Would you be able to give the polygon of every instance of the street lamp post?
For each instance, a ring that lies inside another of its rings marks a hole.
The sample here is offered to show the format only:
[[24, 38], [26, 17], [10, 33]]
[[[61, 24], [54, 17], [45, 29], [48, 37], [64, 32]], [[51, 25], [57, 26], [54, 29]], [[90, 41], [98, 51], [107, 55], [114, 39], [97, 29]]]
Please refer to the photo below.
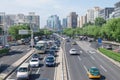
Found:
[[32, 22], [32, 17], [30, 17], [30, 25], [31, 37], [31, 44], [32, 50], [34, 45], [33, 33], [32, 25], [31, 20]]

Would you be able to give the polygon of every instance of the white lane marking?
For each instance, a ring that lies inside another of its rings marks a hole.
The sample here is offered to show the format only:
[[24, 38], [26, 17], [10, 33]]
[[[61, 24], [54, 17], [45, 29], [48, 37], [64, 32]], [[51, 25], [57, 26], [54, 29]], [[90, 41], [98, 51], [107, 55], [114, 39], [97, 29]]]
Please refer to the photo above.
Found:
[[107, 71], [101, 64], [100, 66], [106, 73]]
[[37, 70], [36, 74], [38, 74], [41, 68], [37, 68], [39, 69]]
[[95, 54], [97, 52], [93, 51], [87, 51], [91, 54]]
[[89, 56], [94, 60], [96, 59], [92, 56]]
[[82, 49], [81, 51], [80, 49], [80, 53], [83, 53]]
[[14, 51], [18, 49], [10, 49]]
[[84, 68], [87, 72], [88, 71], [86, 66], [84, 64]]
[[82, 60], [78, 55], [78, 59], [81, 61]]
[[31, 48], [27, 49], [27, 50], [31, 50], [29, 49]]
[[46, 55], [43, 60], [44, 62], [46, 58]]
[[21, 49], [16, 49], [19, 51], [21, 51]]
[[24, 49], [21, 49], [21, 51], [24, 51]]

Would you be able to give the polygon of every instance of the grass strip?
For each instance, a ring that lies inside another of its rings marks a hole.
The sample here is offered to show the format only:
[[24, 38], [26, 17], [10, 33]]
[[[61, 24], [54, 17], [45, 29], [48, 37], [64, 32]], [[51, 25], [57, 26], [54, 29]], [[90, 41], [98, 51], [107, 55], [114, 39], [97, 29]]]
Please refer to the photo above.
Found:
[[102, 48], [97, 49], [102, 53], [110, 58], [111, 58], [116, 61], [120, 62], [120, 54], [112, 51], [110, 50], [109, 50]]

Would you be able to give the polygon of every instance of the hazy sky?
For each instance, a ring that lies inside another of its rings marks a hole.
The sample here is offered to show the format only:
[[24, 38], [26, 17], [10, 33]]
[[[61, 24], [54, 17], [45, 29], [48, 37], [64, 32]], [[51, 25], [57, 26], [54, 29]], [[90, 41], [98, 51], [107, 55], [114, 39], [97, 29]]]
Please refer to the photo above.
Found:
[[40, 26], [43, 27], [46, 23], [47, 18], [51, 15], [53, 15], [57, 14], [60, 18], [61, 19], [67, 16], [69, 13], [74, 11], [75, 13], [76, 11], [79, 16], [84, 15], [85, 15], [85, 14], [87, 10], [87, 9], [92, 8], [95, 6], [98, 6], [102, 8], [107, 7], [113, 7], [116, 2], [120, 1], [120, 0], [0, 0], [0, 12], [5, 12], [7, 14], [17, 14], [19, 13], [28, 14], [28, 12], [34, 12], [39, 15], [40, 15]]

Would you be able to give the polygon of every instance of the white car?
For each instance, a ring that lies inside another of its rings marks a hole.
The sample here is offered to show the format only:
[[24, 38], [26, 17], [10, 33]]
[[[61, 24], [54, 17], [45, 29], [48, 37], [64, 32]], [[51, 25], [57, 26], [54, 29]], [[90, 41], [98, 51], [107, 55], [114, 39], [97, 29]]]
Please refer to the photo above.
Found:
[[16, 73], [17, 80], [22, 79], [28, 79], [29, 80], [29, 75], [31, 74], [31, 70], [29, 64], [30, 63], [23, 63], [17, 70], [17, 75]]
[[32, 67], [39, 67], [40, 63], [40, 60], [38, 59], [34, 59], [34, 58], [30, 60], [29, 65]]
[[77, 54], [77, 50], [75, 48], [71, 48], [73, 49], [70, 49], [69, 53], [72, 55], [73, 54]]

